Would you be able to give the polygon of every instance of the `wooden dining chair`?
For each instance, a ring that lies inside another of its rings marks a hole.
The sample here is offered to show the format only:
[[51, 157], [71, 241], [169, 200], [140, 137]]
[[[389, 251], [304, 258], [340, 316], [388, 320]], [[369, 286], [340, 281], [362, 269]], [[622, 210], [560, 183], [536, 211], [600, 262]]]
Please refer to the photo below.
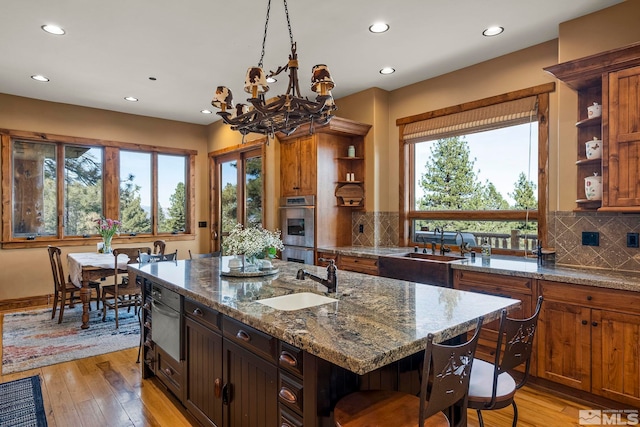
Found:
[[118, 267], [118, 255], [125, 254], [128, 258], [127, 264], [138, 263], [139, 253], [151, 254], [151, 248], [147, 247], [136, 247], [134, 248], [119, 248], [113, 250], [115, 266], [114, 271], [114, 285], [103, 286], [102, 291], [103, 315], [102, 320], [105, 321], [108, 309], [114, 309], [115, 313], [115, 322], [116, 330], [119, 326], [119, 309], [124, 307], [137, 309], [140, 304], [141, 299], [142, 289], [137, 281], [130, 282], [128, 279], [128, 274], [122, 274]]
[[469, 341], [460, 345], [447, 345], [433, 343], [434, 335], [428, 334], [423, 364], [419, 397], [412, 394], [394, 391], [380, 390], [361, 391], [349, 394], [338, 401], [334, 409], [334, 422], [337, 427], [391, 426], [398, 427], [421, 426], [436, 427], [453, 425], [443, 411], [451, 408], [455, 405], [459, 408], [462, 419], [455, 422], [465, 425], [469, 380], [476, 347], [483, 320], [482, 316], [477, 322], [475, 333]]
[[[529, 319], [514, 319], [507, 317], [507, 310], [502, 311], [494, 363], [490, 363], [479, 359], [474, 361], [471, 376], [469, 391], [468, 407], [477, 411], [480, 427], [485, 426], [481, 411], [501, 409], [511, 405], [514, 412], [512, 426], [516, 427], [518, 418], [517, 406], [514, 398], [516, 391], [522, 387], [528, 379], [537, 324], [543, 300], [543, 296], [539, 296], [534, 314]], [[508, 371], [524, 364], [524, 373], [518, 383]]]
[[157, 254], [162, 255], [165, 253], [166, 245], [165, 241], [163, 240], [155, 240], [153, 243], [153, 254]]
[[221, 251], [217, 251], [210, 253], [192, 253], [190, 249], [189, 251], [189, 255], [190, 259], [206, 258], [219, 257], [221, 256]]
[[[61, 249], [54, 246], [48, 246], [48, 251], [54, 282], [54, 300], [52, 310], [52, 315], [51, 319], [54, 319], [59, 301], [60, 307], [58, 323], [62, 322], [65, 306], [68, 304], [71, 308], [75, 302], [80, 300], [79, 296], [74, 295], [80, 292], [80, 288], [73, 284], [69, 276], [65, 277], [61, 257]], [[91, 281], [88, 286], [96, 292], [97, 296], [95, 299], [97, 306], [99, 310], [99, 304], [100, 286], [99, 282]]]

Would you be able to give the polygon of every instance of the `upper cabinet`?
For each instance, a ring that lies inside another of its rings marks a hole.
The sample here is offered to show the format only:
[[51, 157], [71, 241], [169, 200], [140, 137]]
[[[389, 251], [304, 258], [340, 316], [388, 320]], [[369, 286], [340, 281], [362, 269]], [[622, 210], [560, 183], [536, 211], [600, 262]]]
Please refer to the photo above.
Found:
[[316, 195], [316, 179], [317, 173], [316, 166], [316, 139], [311, 135], [305, 135], [290, 140], [282, 141], [280, 147], [280, 158], [281, 166], [280, 170], [281, 186], [281, 197], [305, 195]]
[[576, 210], [592, 210], [630, 212], [640, 212], [640, 42], [631, 45], [548, 67], [544, 69], [578, 92], [577, 150], [577, 187]]

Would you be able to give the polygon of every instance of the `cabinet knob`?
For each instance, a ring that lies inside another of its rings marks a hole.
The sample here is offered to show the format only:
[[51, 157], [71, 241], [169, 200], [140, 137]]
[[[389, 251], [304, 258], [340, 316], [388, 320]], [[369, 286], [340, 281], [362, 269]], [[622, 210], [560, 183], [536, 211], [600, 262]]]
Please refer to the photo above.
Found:
[[279, 396], [288, 403], [292, 404], [296, 404], [297, 400], [296, 396], [291, 390], [286, 387], [282, 387], [279, 392]]
[[165, 367], [164, 372], [167, 376], [172, 376], [173, 374], [173, 373], [172, 369], [168, 368], [166, 368]]
[[192, 313], [194, 313], [192, 314], [198, 316], [202, 317], [203, 315], [203, 313], [201, 309], [199, 308], [195, 308]]
[[588, 323], [588, 321], [587, 320], [583, 320], [581, 321], [582, 325], [587, 325]]
[[593, 298], [590, 294], [586, 299], [589, 301], [591, 301]]
[[297, 365], [297, 359], [290, 353], [286, 351], [282, 351], [280, 356], [279, 359], [281, 363], [288, 365], [292, 367], [296, 367]]
[[250, 335], [243, 330], [239, 330], [236, 335], [237, 338], [245, 342], [249, 342], [251, 339]]
[[592, 322], [592, 326], [594, 327], [597, 327], [598, 326], [598, 322], [594, 322], [596, 321]]

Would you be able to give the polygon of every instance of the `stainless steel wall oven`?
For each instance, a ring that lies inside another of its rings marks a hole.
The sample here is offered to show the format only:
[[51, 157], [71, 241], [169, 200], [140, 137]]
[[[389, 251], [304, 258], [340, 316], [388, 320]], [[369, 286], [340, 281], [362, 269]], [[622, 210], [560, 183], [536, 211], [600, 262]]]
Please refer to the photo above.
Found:
[[306, 264], [314, 264], [315, 234], [315, 196], [293, 196], [281, 198], [280, 207], [280, 215], [282, 238], [285, 248], [282, 254], [283, 260], [305, 263]]

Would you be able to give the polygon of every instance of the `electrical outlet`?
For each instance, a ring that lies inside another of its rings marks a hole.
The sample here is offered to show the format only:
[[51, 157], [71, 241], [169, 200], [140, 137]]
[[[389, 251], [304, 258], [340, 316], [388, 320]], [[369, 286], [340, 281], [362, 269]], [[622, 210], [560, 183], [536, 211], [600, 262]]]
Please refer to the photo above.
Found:
[[582, 245], [587, 246], [599, 246], [599, 232], [588, 232], [584, 231], [583, 233], [582, 231]]
[[359, 224], [359, 233], [363, 233], [364, 231], [364, 226], [363, 224]]
[[631, 232], [626, 234], [627, 247], [632, 248], [638, 248], [639, 246], [639, 233], [635, 233]]

